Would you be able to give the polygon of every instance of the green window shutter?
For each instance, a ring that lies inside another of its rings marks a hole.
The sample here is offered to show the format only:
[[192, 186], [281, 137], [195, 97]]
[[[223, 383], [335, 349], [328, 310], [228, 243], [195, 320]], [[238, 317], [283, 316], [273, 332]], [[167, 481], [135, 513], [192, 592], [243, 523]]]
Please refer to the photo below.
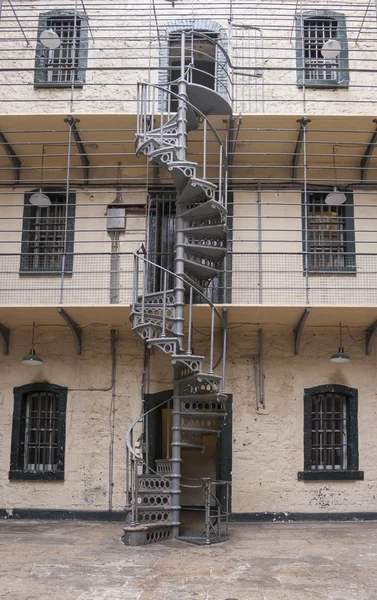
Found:
[[349, 392], [349, 405], [348, 409], [349, 411], [348, 434], [350, 442], [349, 446], [348, 457], [348, 468], [353, 471], [357, 471], [359, 467], [358, 438], [358, 390], [356, 389], [348, 388]]
[[67, 231], [67, 245], [66, 243], [67, 252], [64, 272], [67, 274], [71, 274], [73, 270], [74, 250], [74, 231], [75, 223], [76, 201], [76, 193], [69, 193], [68, 206]]
[[49, 50], [40, 43], [39, 39], [42, 32], [47, 29], [48, 23], [48, 13], [46, 14], [42, 14], [39, 16], [38, 25], [37, 42], [36, 49], [35, 62], [34, 83], [38, 84], [47, 82], [47, 71], [45, 70], [47, 66], [48, 56]]
[[22, 225], [21, 255], [20, 260], [20, 271], [21, 273], [30, 271], [31, 260], [30, 251], [30, 244], [32, 237], [34, 229], [35, 208], [31, 205], [29, 200], [32, 194], [33, 193], [26, 193], [24, 196], [24, 209]]
[[[296, 16], [296, 56], [297, 78], [297, 87], [303, 87], [304, 83], [306, 88], [348, 88], [349, 84], [349, 71], [348, 46], [346, 26], [346, 19], [344, 14], [335, 12], [330, 10], [317, 10], [311, 12]], [[341, 43], [341, 51], [338, 59], [339, 69], [337, 75], [337, 79], [332, 81], [328, 80], [304, 80], [304, 74], [303, 70], [304, 66], [303, 40], [304, 28], [304, 23], [311, 20], [315, 21], [324, 18], [332, 19], [337, 21], [337, 30], [336, 39]]]
[[355, 240], [354, 212], [353, 192], [345, 192], [347, 199], [344, 205], [345, 226], [346, 238], [346, 249], [347, 254], [346, 263], [346, 270], [354, 272], [356, 268]]

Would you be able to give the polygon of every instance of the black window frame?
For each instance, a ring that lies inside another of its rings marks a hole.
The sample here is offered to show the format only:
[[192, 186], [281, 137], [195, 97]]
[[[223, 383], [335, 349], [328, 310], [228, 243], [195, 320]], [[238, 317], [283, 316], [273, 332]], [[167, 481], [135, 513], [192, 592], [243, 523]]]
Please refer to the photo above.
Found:
[[[9, 476], [9, 480], [42, 480], [47, 481], [64, 480], [65, 470], [65, 449], [66, 437], [65, 433], [66, 425], [66, 412], [68, 388], [52, 384], [41, 382], [26, 385], [14, 388], [14, 406], [12, 426], [11, 452]], [[25, 470], [22, 466], [22, 440], [25, 433], [25, 417], [23, 414], [27, 395], [31, 393], [39, 393], [53, 392], [59, 395], [58, 447], [57, 458], [57, 470]]]
[[[304, 470], [298, 473], [298, 480], [364, 480], [364, 472], [359, 470], [358, 435], [358, 389], [347, 387], [348, 386], [327, 384], [304, 389]], [[347, 469], [332, 469], [312, 470], [312, 404], [313, 396], [317, 395], [322, 393], [332, 393], [346, 395], [348, 400], [347, 429]]]
[[[322, 203], [323, 205], [325, 196], [333, 190], [330, 187], [327, 191], [309, 190], [302, 192], [302, 219], [303, 261], [304, 273], [316, 275], [343, 275], [345, 274], [356, 275], [356, 258], [353, 192], [344, 192], [346, 196], [346, 202], [342, 205], [336, 207], [337, 211], [341, 214], [344, 221], [344, 228], [342, 232], [344, 239], [343, 243], [346, 249], [342, 255], [344, 264], [336, 267], [319, 265], [315, 265], [313, 259], [315, 255], [313, 248], [317, 247], [318, 243], [310, 239], [310, 221], [311, 217], [310, 210], [310, 196], [322, 196]], [[330, 247], [328, 244], [323, 247]]]
[[[75, 192], [69, 192], [68, 201], [68, 210], [66, 240], [66, 248], [64, 265], [64, 269], [57, 269], [44, 270], [40, 268], [33, 268], [31, 262], [32, 254], [32, 244], [35, 243], [33, 237], [35, 233], [35, 229], [38, 207], [34, 206], [30, 203], [30, 197], [39, 190], [35, 190], [24, 194], [24, 207], [22, 227], [21, 252], [19, 274], [22, 277], [29, 276], [44, 276], [61, 276], [63, 272], [67, 276], [72, 275], [74, 258], [74, 236], [76, 205], [76, 196]], [[61, 204], [66, 204], [66, 191], [59, 188], [49, 188], [45, 187], [42, 191], [48, 195], [57, 195], [61, 196], [62, 200]]]
[[86, 78], [86, 71], [88, 59], [88, 22], [87, 17], [84, 13], [78, 12], [76, 18], [79, 23], [78, 32], [79, 30], [79, 40], [77, 52], [77, 69], [75, 69], [75, 74], [74, 81], [48, 81], [48, 72], [49, 50], [39, 40], [41, 33], [45, 30], [51, 28], [50, 22], [56, 20], [72, 19], [75, 15], [75, 11], [69, 10], [54, 10], [39, 15], [35, 61], [34, 88], [72, 88], [72, 86], [76, 88], [83, 88]]
[[[345, 88], [349, 88], [349, 68], [348, 45], [346, 27], [346, 18], [343, 13], [339, 13], [329, 10], [317, 10], [301, 15], [296, 15], [296, 55], [297, 77], [297, 86], [300, 88], [325, 88], [330, 89]], [[303, 55], [303, 42], [302, 38], [303, 30], [305, 35], [305, 29], [309, 26], [310, 22], [317, 22], [319, 21], [336, 21], [336, 39], [341, 43], [341, 51], [337, 59], [336, 79], [331, 80], [317, 79], [308, 79], [304, 78], [305, 68], [305, 59]]]

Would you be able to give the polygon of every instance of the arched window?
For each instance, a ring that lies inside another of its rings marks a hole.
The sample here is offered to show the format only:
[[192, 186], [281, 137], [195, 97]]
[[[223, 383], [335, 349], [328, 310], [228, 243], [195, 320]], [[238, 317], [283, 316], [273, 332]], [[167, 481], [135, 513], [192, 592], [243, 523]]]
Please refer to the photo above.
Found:
[[42, 382], [14, 388], [14, 405], [12, 435], [11, 460], [9, 475], [9, 479], [60, 480], [64, 479], [65, 424], [66, 416], [67, 388]]
[[363, 472], [358, 471], [358, 434], [357, 413], [358, 393], [356, 389], [338, 385], [322, 385], [305, 390], [304, 401], [304, 471], [299, 473], [298, 478], [303, 480], [314, 479], [363, 479]]

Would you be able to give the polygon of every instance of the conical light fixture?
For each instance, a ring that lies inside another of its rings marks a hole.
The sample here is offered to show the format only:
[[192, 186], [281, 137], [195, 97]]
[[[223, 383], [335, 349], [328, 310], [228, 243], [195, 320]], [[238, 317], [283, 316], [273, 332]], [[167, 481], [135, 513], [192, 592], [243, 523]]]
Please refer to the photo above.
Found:
[[21, 360], [21, 364], [30, 365], [41, 365], [44, 363], [43, 359], [38, 356], [35, 351], [34, 344], [34, 338], [35, 324], [33, 321], [32, 336], [32, 347], [27, 355]]
[[337, 189], [337, 175], [335, 161], [335, 146], [333, 146], [333, 160], [334, 178], [335, 184], [333, 189], [330, 193], [326, 195], [324, 202], [328, 205], [333, 206], [338, 206], [342, 205], [346, 202], [347, 198], [346, 194]]
[[335, 39], [328, 39], [323, 45], [321, 49], [321, 53], [324, 58], [327, 59], [331, 59], [335, 58], [340, 54], [341, 50], [341, 45], [339, 41]]
[[344, 350], [342, 339], [342, 327], [340, 322], [339, 324], [339, 345], [338, 352], [334, 353], [330, 358], [330, 361], [336, 363], [347, 363], [351, 362], [351, 360], [350, 356], [345, 353]]
[[40, 187], [39, 191], [34, 193], [30, 196], [29, 201], [33, 206], [42, 207], [46, 207], [51, 205], [51, 201], [49, 197], [44, 193], [42, 189], [43, 181], [44, 159], [44, 146], [43, 144], [42, 153], [41, 176], [41, 180]]
[[42, 45], [51, 50], [57, 49], [61, 44], [61, 40], [59, 36], [53, 29], [50, 28], [45, 30], [40, 34], [39, 40]]

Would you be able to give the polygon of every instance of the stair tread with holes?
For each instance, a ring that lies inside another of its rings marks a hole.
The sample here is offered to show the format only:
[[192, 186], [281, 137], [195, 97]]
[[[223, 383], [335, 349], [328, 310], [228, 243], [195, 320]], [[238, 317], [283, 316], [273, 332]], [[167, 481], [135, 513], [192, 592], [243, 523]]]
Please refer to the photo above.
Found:
[[197, 226], [193, 227], [185, 227], [181, 229], [186, 235], [190, 234], [200, 235], [216, 238], [222, 236], [225, 241], [228, 229], [225, 223], [217, 223], [219, 224]]
[[146, 530], [157, 529], [163, 529], [177, 525], [178, 527], [180, 524], [180, 522], [164, 521], [159, 520], [161, 521], [153, 522], [142, 522], [140, 523], [136, 526], [129, 525], [124, 527], [123, 530], [126, 532], [130, 532], [134, 530], [136, 529], [134, 528], [141, 528]]
[[182, 449], [186, 449], [195, 450], [203, 452], [205, 450], [205, 446], [201, 445], [190, 444], [183, 442], [182, 442], [179, 444]]
[[195, 410], [186, 410], [182, 411], [181, 409], [180, 414], [183, 417], [187, 416], [188, 417], [193, 417], [209, 419], [215, 419], [217, 418], [222, 419], [227, 416], [227, 413], [225, 412], [220, 411], [216, 412], [205, 411]]
[[204, 114], [207, 115], [215, 115], [232, 116], [232, 108], [227, 100], [213, 89], [197, 84], [189, 83], [187, 87], [187, 92], [190, 103]]
[[185, 402], [189, 401], [204, 402], [218, 402], [222, 400], [226, 401], [229, 397], [224, 393], [219, 392], [215, 393], [211, 392], [207, 393], [201, 393], [195, 394], [181, 394], [181, 400]]
[[188, 182], [184, 189], [180, 193], [178, 197], [176, 202], [180, 204], [194, 199], [203, 195], [206, 195], [205, 188], [209, 188], [212, 192], [216, 192], [217, 186], [207, 180], [197, 178], [193, 176]]
[[148, 156], [149, 160], [157, 162], [163, 166], [164, 166], [168, 167], [171, 163], [171, 161], [165, 162], [166, 161], [161, 161], [159, 160], [162, 155], [172, 153], [173, 158], [175, 157], [176, 159], [177, 152], [174, 146], [166, 146], [164, 145], [149, 153]]
[[221, 204], [215, 200], [208, 200], [182, 212], [180, 216], [184, 218], [184, 219], [201, 217], [211, 217], [217, 213], [220, 213], [224, 218], [224, 220], [227, 215], [227, 211]]
[[[163, 296], [163, 292], [162, 291], [159, 291], [155, 292], [149, 292], [145, 294], [145, 300], [152, 299], [161, 296], [161, 297]], [[174, 289], [170, 289], [166, 291], [167, 296], [168, 295], [174, 295]], [[140, 296], [140, 300], [141, 302], [141, 298]]]
[[200, 257], [207, 257], [216, 259], [220, 259], [227, 254], [227, 247], [216, 246], [212, 246], [204, 244], [190, 244], [184, 243], [182, 247]]
[[187, 132], [193, 131], [198, 129], [199, 125], [199, 121], [197, 116], [194, 110], [191, 106], [187, 104], [186, 107]]
[[186, 266], [190, 273], [199, 278], [208, 278], [208, 279], [216, 277], [219, 271], [218, 269], [201, 264], [186, 258], [184, 258], [184, 262]]
[[[199, 382], [199, 383], [203, 382], [214, 381], [219, 382], [222, 380], [222, 376], [213, 374], [205, 373], [200, 372], [202, 373], [197, 373], [185, 377], [179, 378], [179, 383], [184, 383]], [[211, 392], [214, 394], [217, 392]]]
[[193, 279], [186, 273], [185, 274], [185, 282], [187, 285], [185, 286], [187, 294], [188, 292], [189, 294], [190, 286], [199, 291], [203, 293], [204, 293], [205, 287], [202, 283], [198, 283]]
[[201, 355], [189, 354], [182, 353], [178, 354], [172, 355], [172, 359], [174, 359], [178, 361], [186, 360], [191, 361], [203, 361], [205, 357]]
[[181, 425], [181, 430], [184, 431], [195, 433], [201, 433], [202, 435], [206, 435], [217, 434], [221, 433], [222, 429], [216, 429], [209, 427], [196, 427]]
[[[147, 312], [143, 315], [145, 320], [143, 324], [148, 324], [148, 322], [162, 321], [164, 316], [160, 315], [155, 315]], [[182, 316], [182, 318], [178, 317], [173, 317], [165, 316], [166, 322], [176, 323], [184, 320]], [[141, 312], [132, 312], [130, 316], [132, 317], [136, 317], [140, 318], [141, 316]]]

